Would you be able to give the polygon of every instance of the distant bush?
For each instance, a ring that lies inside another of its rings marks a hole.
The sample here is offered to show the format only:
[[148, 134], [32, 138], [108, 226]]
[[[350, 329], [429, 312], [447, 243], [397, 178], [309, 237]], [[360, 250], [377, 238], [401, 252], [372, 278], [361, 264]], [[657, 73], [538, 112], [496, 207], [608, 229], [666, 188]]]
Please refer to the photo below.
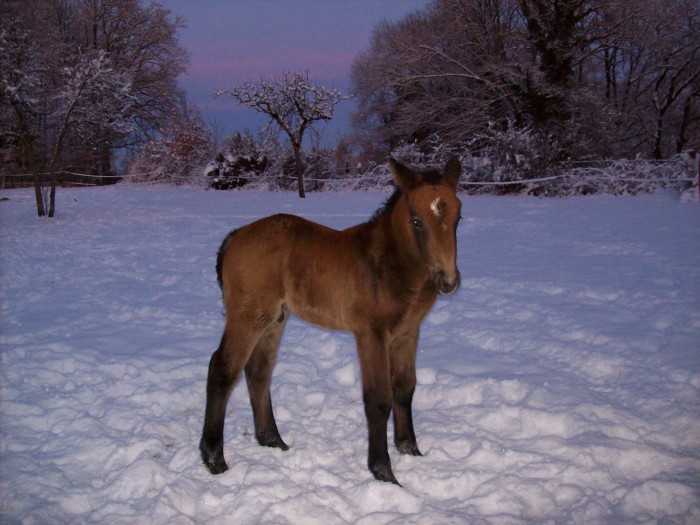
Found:
[[249, 135], [236, 134], [225, 141], [220, 152], [216, 154], [215, 159], [206, 166], [204, 174], [209, 177], [208, 182], [212, 188], [219, 190], [228, 190], [242, 187], [254, 180], [258, 179], [264, 174], [271, 163], [269, 147], [255, 140]]
[[[502, 130], [490, 128], [488, 132], [474, 137], [466, 144], [448, 145], [435, 136], [426, 147], [411, 143], [401, 144], [391, 152], [391, 157], [416, 168], [442, 168], [448, 159], [454, 156], [459, 157], [463, 170], [461, 189], [467, 193], [496, 195], [517, 194], [558, 197], [594, 194], [630, 195], [654, 191], [659, 188], [672, 188], [683, 191], [697, 183], [696, 163], [681, 155], [665, 161], [630, 159], [573, 161], [564, 157], [556, 140], [549, 136], [529, 130]], [[209, 187], [222, 190], [242, 188], [269, 191], [294, 191], [297, 185], [292, 153], [275, 141], [259, 141], [250, 136], [236, 135], [225, 142], [221, 151], [207, 166], [205, 172]], [[336, 150], [314, 147], [304, 151], [305, 183], [307, 191], [343, 191], [387, 188], [393, 181], [387, 163], [361, 162], [346, 151], [342, 155]]]
[[653, 192], [661, 188], [672, 188], [682, 192], [697, 185], [697, 158], [679, 154], [668, 160], [626, 159], [571, 160], [563, 157], [561, 147], [553, 137], [528, 130], [504, 130], [490, 129], [487, 133], [481, 134], [464, 144], [449, 146], [434, 137], [430, 142], [430, 146], [420, 148], [415, 144], [403, 144], [391, 152], [393, 157], [409, 165], [441, 168], [449, 158], [456, 155], [460, 158], [464, 174], [460, 182], [462, 190], [472, 194], [488, 194], [493, 195], [516, 194], [559, 197], [596, 194], [630, 195]]
[[631, 195], [642, 193], [651, 193], [663, 188], [675, 189], [682, 192], [697, 185], [697, 175], [687, 157], [679, 155], [665, 161], [655, 161], [644, 159], [623, 159], [602, 161], [572, 162], [561, 170], [561, 177], [551, 181], [545, 181], [535, 187], [528, 189], [527, 193], [545, 196], [565, 196], [598, 194]]
[[[289, 148], [283, 146], [275, 139], [256, 140], [250, 135], [237, 134], [227, 140], [212, 161], [208, 163], [204, 171], [210, 187], [219, 190], [243, 188], [273, 191], [288, 191], [297, 189], [297, 180], [295, 168], [295, 159]], [[304, 177], [306, 191], [322, 191], [337, 187], [350, 170], [339, 168], [336, 150], [318, 147], [312, 147], [302, 152], [302, 162], [305, 168]]]

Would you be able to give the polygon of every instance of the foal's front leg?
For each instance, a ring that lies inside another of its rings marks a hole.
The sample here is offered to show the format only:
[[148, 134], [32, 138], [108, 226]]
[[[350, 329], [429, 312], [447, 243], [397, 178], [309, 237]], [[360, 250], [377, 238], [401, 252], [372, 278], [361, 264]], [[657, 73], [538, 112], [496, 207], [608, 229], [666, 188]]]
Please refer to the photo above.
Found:
[[422, 456], [417, 444], [413, 425], [412, 410], [412, 402], [416, 384], [416, 353], [419, 331], [417, 327], [403, 336], [398, 338], [392, 343], [390, 352], [391, 366], [391, 378], [393, 394], [392, 406], [393, 410], [395, 445], [400, 453], [417, 456]]
[[387, 423], [391, 411], [392, 399], [392, 391], [390, 377], [390, 364], [386, 337], [380, 330], [369, 330], [365, 332], [356, 334], [357, 344], [362, 376], [364, 404], [368, 427], [368, 467], [377, 480], [390, 482], [399, 485], [393, 473], [387, 445]]

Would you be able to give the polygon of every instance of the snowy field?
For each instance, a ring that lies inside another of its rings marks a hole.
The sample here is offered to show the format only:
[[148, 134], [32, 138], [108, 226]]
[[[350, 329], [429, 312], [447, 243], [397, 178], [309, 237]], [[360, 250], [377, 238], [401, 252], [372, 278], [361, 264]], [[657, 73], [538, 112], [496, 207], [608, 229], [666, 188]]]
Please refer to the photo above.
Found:
[[323, 331], [293, 319], [288, 324], [273, 382], [273, 400], [282, 437], [292, 448], [287, 452], [257, 446], [244, 382], [238, 385], [229, 405], [225, 451], [231, 470], [215, 478], [201, 464], [197, 447], [203, 419], [207, 363], [220, 338], [223, 318], [214, 269], [215, 251], [228, 230], [268, 214], [285, 210], [340, 229], [366, 219], [387, 197], [381, 193], [321, 193], [300, 201], [293, 193], [213, 192], [193, 188], [120, 186], [88, 189], [59, 189], [56, 219], [37, 219], [31, 190], [6, 190], [0, 203], [1, 301], [0, 523], [38, 524], [405, 524], [700, 524], [700, 204], [680, 204], [676, 194], [560, 199], [462, 197], [464, 219], [458, 233], [463, 288], [450, 298], [440, 298], [422, 328], [414, 409], [416, 432], [424, 458], [403, 457], [390, 447], [395, 473], [403, 488], [374, 481], [366, 466], [366, 431], [353, 338], [347, 334]]

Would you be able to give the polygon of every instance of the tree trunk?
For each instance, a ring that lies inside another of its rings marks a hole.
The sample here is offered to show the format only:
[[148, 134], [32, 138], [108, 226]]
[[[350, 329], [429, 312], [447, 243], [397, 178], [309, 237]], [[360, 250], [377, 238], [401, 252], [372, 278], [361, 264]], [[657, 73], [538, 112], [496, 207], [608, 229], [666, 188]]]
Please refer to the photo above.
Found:
[[56, 187], [57, 175], [54, 169], [51, 174], [50, 185], [49, 209], [48, 213], [48, 217], [54, 217], [55, 213], [55, 201]]
[[297, 177], [298, 185], [298, 192], [300, 198], [305, 198], [305, 192], [304, 187], [303, 174], [304, 170], [301, 157], [301, 149], [300, 145], [293, 144], [293, 149], [295, 160], [295, 169]]
[[683, 112], [681, 121], [676, 142], [676, 153], [681, 153], [688, 141], [686, 134], [691, 122], [691, 99], [694, 95], [692, 94], [686, 98], [683, 107]]
[[658, 111], [657, 116], [654, 135], [652, 157], [655, 159], [662, 159], [662, 138], [664, 119], [664, 115], [662, 111]]
[[41, 177], [38, 171], [34, 157], [33, 146], [31, 140], [25, 139], [25, 145], [27, 156], [27, 158], [33, 174], [35, 195], [38, 216], [42, 217], [46, 215], [41, 188]]
[[46, 213], [43, 202], [43, 197], [41, 191], [41, 183], [40, 176], [35, 167], [34, 170], [34, 184], [35, 196], [37, 207], [37, 212], [39, 217], [42, 217], [46, 215]]

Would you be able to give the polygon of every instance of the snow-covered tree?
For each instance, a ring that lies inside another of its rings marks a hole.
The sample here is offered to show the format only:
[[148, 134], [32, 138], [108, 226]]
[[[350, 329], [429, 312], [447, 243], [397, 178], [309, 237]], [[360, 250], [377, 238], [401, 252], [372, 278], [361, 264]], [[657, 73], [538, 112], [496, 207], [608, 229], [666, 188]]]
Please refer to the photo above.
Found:
[[214, 142], [197, 108], [189, 105], [185, 101], [181, 101], [180, 107], [174, 109], [167, 125], [161, 128], [159, 137], [151, 139], [143, 148], [129, 169], [131, 180], [180, 184], [191, 181], [197, 176], [201, 175], [202, 169], [210, 159], [214, 151]]
[[42, 89], [42, 76], [46, 67], [42, 55], [26, 30], [19, 22], [7, 19], [0, 30], [0, 77], [2, 82], [0, 93], [0, 138], [5, 150], [14, 151], [19, 163], [30, 167], [34, 175], [36, 195], [39, 216], [45, 215], [34, 148], [36, 139], [40, 132], [37, 125], [36, 116], [41, 111]]
[[55, 211], [56, 175], [59, 168], [64, 144], [69, 134], [73, 134], [80, 139], [87, 139], [98, 129], [107, 130], [119, 135], [127, 135], [136, 128], [129, 110], [135, 100], [129, 78], [113, 69], [105, 52], [100, 51], [94, 56], [78, 56], [75, 64], [62, 68], [57, 90], [48, 100], [49, 107], [47, 117], [48, 124], [55, 136], [49, 169], [50, 181], [48, 216], [53, 218]]
[[267, 132], [271, 126], [276, 126], [288, 136], [294, 154], [299, 196], [303, 198], [305, 194], [303, 177], [304, 171], [301, 152], [304, 135], [307, 130], [315, 131], [315, 123], [332, 119], [335, 106], [344, 98], [338, 90], [330, 90], [322, 86], [317, 86], [310, 80], [308, 72], [299, 72], [285, 73], [281, 76], [257, 82], [247, 82], [235, 88], [216, 92], [215, 96], [229, 95], [240, 104], [251, 108], [268, 116], [270, 120], [263, 132]]
[[370, 48], [355, 59], [352, 71], [353, 90], [359, 103], [354, 119], [358, 134], [367, 138], [366, 144], [381, 144], [385, 152], [405, 141], [426, 145], [435, 133], [451, 144], [464, 143], [494, 124], [505, 132], [513, 127], [554, 137], [566, 156], [589, 157], [636, 155], [667, 157], [687, 147], [699, 147], [700, 121], [700, 4], [695, 0], [451, 0], [434, 0], [423, 9], [395, 22], [382, 22], [375, 30]]
[[619, 108], [621, 134], [632, 144], [649, 152], [657, 159], [681, 152], [684, 147], [700, 148], [700, 4], [695, 0], [643, 0], [630, 9], [634, 15], [627, 20], [625, 38], [616, 43], [610, 70], [610, 78], [614, 83], [611, 98]]
[[115, 69], [129, 74], [135, 99], [130, 108], [138, 133], [129, 137], [130, 141], [139, 143], [159, 134], [160, 127], [167, 126], [181, 95], [177, 85], [177, 77], [186, 70], [188, 60], [186, 50], [178, 43], [177, 32], [185, 23], [183, 18], [173, 14], [159, 3], [141, 0], [61, 0], [71, 6], [71, 31], [76, 34], [75, 38], [84, 49], [98, 49], [107, 53]]
[[523, 83], [523, 71], [517, 67], [525, 46], [525, 38], [518, 32], [523, 24], [515, 0], [436, 0], [423, 9], [395, 22], [384, 21], [375, 28], [370, 48], [354, 59], [351, 76], [358, 109], [353, 118], [357, 130], [366, 136], [368, 144], [384, 144], [385, 153], [407, 141], [422, 144], [429, 142], [435, 134], [450, 143], [461, 142], [495, 122], [522, 122], [527, 118], [512, 87]]
[[[63, 58], [65, 65], [58, 71], [54, 70], [49, 56], [37, 47], [29, 32], [17, 21], [8, 21], [0, 32], [0, 64], [2, 71], [2, 92], [0, 96], [3, 109], [3, 139], [17, 144], [34, 173], [34, 178], [38, 215], [53, 217], [55, 209], [56, 174], [60, 167], [61, 156], [67, 139], [72, 136], [84, 141], [97, 127], [124, 135], [135, 129], [128, 110], [134, 101], [130, 80], [124, 75], [114, 70], [105, 52], [100, 52]], [[35, 159], [34, 145], [41, 135], [46, 149], [50, 147], [47, 162], [50, 178], [49, 189], [45, 186]]]
[[1, 141], [5, 163], [12, 169], [30, 168], [35, 174], [39, 215], [54, 214], [54, 205], [42, 201], [52, 200], [56, 190], [42, 192], [39, 174], [48, 171], [53, 179], [57, 173], [69, 166], [100, 175], [109, 174], [114, 149], [118, 147], [136, 147], [158, 133], [167, 124], [179, 93], [175, 79], [185, 68], [187, 59], [185, 51], [178, 43], [176, 33], [184, 22], [157, 3], [144, 4], [141, 0], [25, 0], [0, 3], [0, 73], [2, 80], [0, 99]]

